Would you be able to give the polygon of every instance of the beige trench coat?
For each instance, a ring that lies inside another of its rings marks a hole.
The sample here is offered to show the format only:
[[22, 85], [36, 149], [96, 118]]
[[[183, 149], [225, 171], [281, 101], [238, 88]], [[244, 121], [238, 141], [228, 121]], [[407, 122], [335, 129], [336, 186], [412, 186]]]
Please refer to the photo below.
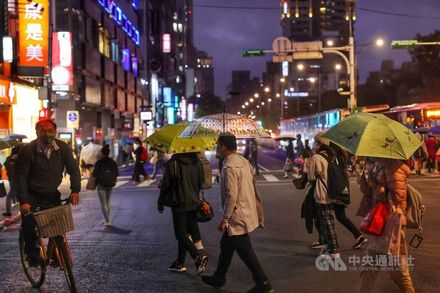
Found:
[[220, 185], [221, 191], [221, 196], [223, 208], [223, 221], [228, 224], [227, 232], [229, 236], [240, 235], [249, 233], [259, 227], [264, 227], [264, 219], [262, 203], [259, 193], [255, 185], [251, 166], [248, 160], [247, 160], [237, 153], [233, 153], [225, 158], [223, 167]]

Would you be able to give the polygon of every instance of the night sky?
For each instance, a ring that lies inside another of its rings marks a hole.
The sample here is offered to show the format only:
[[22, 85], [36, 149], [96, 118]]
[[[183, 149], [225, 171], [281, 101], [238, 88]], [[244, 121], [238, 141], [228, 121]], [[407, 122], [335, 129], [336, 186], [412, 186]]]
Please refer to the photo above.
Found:
[[[273, 40], [281, 34], [280, 9], [233, 9], [198, 7], [204, 5], [252, 7], [266, 7], [279, 8], [279, 0], [194, 0], [194, 31], [195, 44], [199, 50], [204, 50], [214, 58], [215, 78], [215, 93], [224, 98], [226, 91], [226, 86], [231, 82], [231, 70], [251, 70], [253, 76], [261, 77], [261, 73], [265, 70], [265, 62], [271, 59], [271, 56], [246, 58], [241, 57], [241, 50], [247, 48], [258, 48], [271, 49]], [[357, 55], [360, 83], [364, 82], [370, 71], [379, 70], [381, 61], [385, 59], [394, 59], [398, 68], [402, 61], [409, 60], [409, 55], [406, 50], [391, 49], [389, 43], [394, 39], [413, 39], [417, 33], [426, 34], [440, 29], [440, 0], [358, 0], [357, 5], [357, 21], [355, 25], [355, 36], [357, 44], [366, 44], [372, 42], [379, 37], [385, 39], [388, 45], [379, 49], [371, 45]]]

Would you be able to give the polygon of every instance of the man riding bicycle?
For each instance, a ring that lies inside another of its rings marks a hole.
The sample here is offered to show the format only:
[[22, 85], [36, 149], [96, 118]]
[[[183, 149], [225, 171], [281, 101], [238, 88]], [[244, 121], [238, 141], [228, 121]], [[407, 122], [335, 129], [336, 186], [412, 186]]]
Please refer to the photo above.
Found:
[[51, 120], [43, 120], [38, 122], [35, 127], [37, 138], [23, 147], [18, 156], [16, 166], [16, 180], [17, 196], [20, 203], [20, 211], [22, 215], [22, 232], [24, 236], [26, 254], [29, 256], [30, 265], [36, 265], [43, 261], [40, 255], [40, 249], [37, 245], [37, 237], [35, 229], [35, 223], [33, 217], [23, 217], [27, 214], [34, 208], [39, 207], [43, 209], [53, 207], [61, 204], [61, 193], [57, 190], [62, 181], [64, 168], [70, 176], [70, 202], [74, 205], [79, 204], [79, 194], [81, 187], [81, 179], [79, 167], [73, 156], [71, 149], [66, 143], [55, 138], [57, 125]]

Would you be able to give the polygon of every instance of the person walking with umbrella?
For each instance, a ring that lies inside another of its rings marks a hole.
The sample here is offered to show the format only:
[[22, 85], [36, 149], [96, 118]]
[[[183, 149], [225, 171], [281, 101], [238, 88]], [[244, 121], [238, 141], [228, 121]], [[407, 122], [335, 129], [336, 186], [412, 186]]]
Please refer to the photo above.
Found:
[[295, 157], [293, 144], [292, 140], [287, 140], [288, 144], [286, 147], [286, 157], [284, 169], [284, 174], [283, 178], [288, 178], [289, 176], [289, 172], [293, 172], [293, 167], [294, 157]]

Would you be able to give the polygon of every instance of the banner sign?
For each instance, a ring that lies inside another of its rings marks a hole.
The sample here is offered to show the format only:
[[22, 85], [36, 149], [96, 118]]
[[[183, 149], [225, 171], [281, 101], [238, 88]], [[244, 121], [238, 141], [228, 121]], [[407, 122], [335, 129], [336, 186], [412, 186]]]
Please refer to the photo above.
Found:
[[24, 10], [20, 9], [19, 16], [19, 52], [20, 54], [18, 66], [45, 67], [48, 65], [49, 26], [49, 0], [34, 0], [31, 2], [24, 0], [19, 0], [18, 7], [24, 7]]
[[73, 86], [73, 77], [72, 70], [73, 72], [72, 59], [72, 38], [70, 32], [53, 32], [52, 35], [52, 70], [51, 74], [53, 85], [66, 85]]

